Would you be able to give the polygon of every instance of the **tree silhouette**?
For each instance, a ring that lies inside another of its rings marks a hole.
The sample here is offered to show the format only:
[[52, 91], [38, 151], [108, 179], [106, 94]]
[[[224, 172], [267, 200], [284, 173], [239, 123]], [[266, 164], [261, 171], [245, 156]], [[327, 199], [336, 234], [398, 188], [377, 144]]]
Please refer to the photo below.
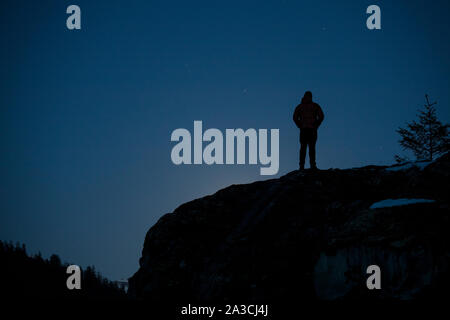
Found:
[[[427, 93], [425, 96], [426, 99], [425, 110], [420, 110], [418, 115], [419, 121], [412, 121], [411, 123], [407, 123], [405, 128], [400, 127], [397, 131], [401, 137], [399, 143], [403, 148], [403, 150], [411, 150], [418, 160], [427, 160], [431, 161], [437, 156], [450, 150], [450, 139], [448, 131], [449, 125], [447, 124], [442, 124], [437, 118], [436, 113], [436, 109], [434, 106], [438, 102], [430, 103], [429, 100]], [[396, 156], [397, 161], [403, 160], [403, 158]]]
[[52, 266], [59, 267], [61, 266], [61, 261], [58, 255], [54, 254], [53, 253], [50, 257], [49, 261]]

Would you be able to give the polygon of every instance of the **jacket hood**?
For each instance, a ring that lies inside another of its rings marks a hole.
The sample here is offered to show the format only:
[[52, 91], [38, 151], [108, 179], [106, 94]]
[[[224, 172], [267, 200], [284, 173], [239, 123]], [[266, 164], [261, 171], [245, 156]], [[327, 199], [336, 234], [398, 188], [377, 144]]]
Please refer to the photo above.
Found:
[[302, 99], [302, 103], [311, 103], [312, 101], [312, 93], [310, 91], [306, 91]]
[[312, 101], [312, 97], [307, 96], [302, 98], [301, 103], [311, 103]]

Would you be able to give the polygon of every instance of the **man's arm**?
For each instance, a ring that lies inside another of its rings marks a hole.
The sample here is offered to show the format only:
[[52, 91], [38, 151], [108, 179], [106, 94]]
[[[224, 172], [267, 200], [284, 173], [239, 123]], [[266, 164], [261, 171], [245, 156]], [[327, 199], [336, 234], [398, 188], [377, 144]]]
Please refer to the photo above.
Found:
[[300, 113], [299, 107], [298, 105], [295, 109], [293, 116], [293, 120], [297, 127], [300, 128], [300, 123], [299, 119]]
[[317, 128], [319, 128], [319, 127], [323, 121], [324, 119], [324, 114], [320, 106], [321, 105], [316, 104], [318, 108], [317, 111]]

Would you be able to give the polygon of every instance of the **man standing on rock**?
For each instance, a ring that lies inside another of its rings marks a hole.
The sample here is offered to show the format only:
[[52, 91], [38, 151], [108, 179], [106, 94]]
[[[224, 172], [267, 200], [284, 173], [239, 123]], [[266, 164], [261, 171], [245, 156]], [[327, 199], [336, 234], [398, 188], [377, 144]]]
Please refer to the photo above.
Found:
[[300, 170], [304, 170], [307, 146], [309, 146], [309, 150], [310, 168], [314, 170], [317, 169], [315, 160], [316, 156], [315, 151], [315, 146], [317, 139], [317, 131], [324, 118], [324, 114], [320, 106], [316, 103], [312, 101], [312, 94], [310, 91], [306, 91], [301, 102], [296, 108], [294, 112], [293, 119], [295, 123], [300, 130], [300, 157], [299, 162]]

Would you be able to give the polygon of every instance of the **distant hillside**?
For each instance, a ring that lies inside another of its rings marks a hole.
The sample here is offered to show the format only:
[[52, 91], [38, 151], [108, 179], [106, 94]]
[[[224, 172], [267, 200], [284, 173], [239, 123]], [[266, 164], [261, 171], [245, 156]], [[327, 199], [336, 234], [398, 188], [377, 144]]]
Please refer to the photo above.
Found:
[[[241, 185], [233, 185], [212, 195], [183, 204], [172, 213], [164, 215], [147, 233], [140, 261], [140, 268], [130, 280], [129, 294], [137, 299], [195, 301], [280, 301], [291, 299], [298, 301], [318, 300], [379, 299], [386, 300], [440, 298], [448, 297], [449, 277], [450, 214], [448, 193], [450, 189], [450, 155], [446, 154], [432, 163], [408, 163], [401, 166], [370, 166], [345, 170], [333, 169], [314, 172], [292, 172], [280, 178]], [[381, 290], [367, 290], [367, 267], [374, 264], [381, 268]]]
[[68, 275], [66, 272], [67, 265], [61, 263], [60, 259], [57, 255], [53, 255], [48, 259], [43, 259], [40, 255], [32, 256], [28, 256], [24, 245], [7, 243], [0, 241], [0, 274], [2, 275], [1, 286], [2, 296], [8, 299], [19, 301], [25, 299], [79, 299], [83, 300], [114, 299], [126, 299], [126, 293], [114, 283], [108, 280], [95, 271], [94, 267], [87, 267], [86, 270], [82, 270], [81, 290], [68, 290], [66, 286], [66, 282]]

